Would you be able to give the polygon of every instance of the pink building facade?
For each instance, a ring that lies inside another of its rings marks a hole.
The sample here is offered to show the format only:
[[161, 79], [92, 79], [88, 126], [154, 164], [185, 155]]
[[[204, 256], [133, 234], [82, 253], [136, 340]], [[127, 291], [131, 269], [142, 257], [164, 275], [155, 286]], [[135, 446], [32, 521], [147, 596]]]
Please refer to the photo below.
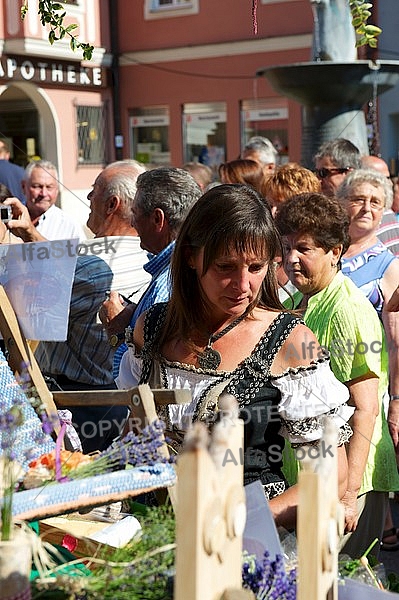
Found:
[[0, 0], [0, 136], [12, 143], [14, 161], [24, 165], [35, 155], [50, 160], [58, 166], [62, 185], [60, 203], [64, 209], [80, 216], [84, 223], [88, 210], [86, 196], [97, 174], [105, 164], [117, 158], [135, 158], [150, 165], [181, 165], [189, 161], [202, 161], [216, 168], [220, 162], [238, 157], [245, 142], [253, 135], [264, 135], [271, 139], [279, 153], [279, 162], [299, 161], [301, 153], [301, 105], [275, 92], [265, 77], [257, 77], [257, 71], [269, 66], [310, 60], [314, 24], [310, 0], [257, 0], [256, 33], [251, 0], [76, 0], [64, 3], [68, 22], [78, 23], [79, 39], [94, 45], [93, 60], [84, 63], [80, 51], [72, 52], [66, 39], [50, 45], [37, 13], [38, 0], [29, 0], [28, 16], [22, 21], [20, 15], [21, 0]]
[[121, 133], [123, 137], [123, 154], [153, 164], [168, 164], [179, 166], [188, 161], [201, 161], [215, 167], [222, 161], [237, 158], [244, 143], [251, 135], [264, 135], [270, 138], [278, 149], [280, 163], [300, 159], [301, 137], [301, 108], [299, 104], [278, 95], [264, 77], [256, 77], [257, 70], [267, 66], [310, 60], [313, 28], [313, 17], [309, 0], [257, 0], [257, 30], [255, 34], [251, 0], [122, 0], [118, 0], [119, 73], [120, 81], [119, 108]]
[[[82, 63], [82, 52], [70, 50], [68, 39], [50, 45], [47, 39], [48, 32], [41, 25], [38, 14], [38, 0], [29, 0], [29, 11], [23, 22], [20, 15], [21, 2], [14, 0], [0, 0], [0, 138], [6, 139], [12, 148], [12, 160], [24, 167], [32, 158], [40, 157], [54, 163], [59, 170], [60, 186], [60, 206], [85, 222], [88, 209], [87, 193], [102, 166], [114, 157], [112, 138], [112, 88], [110, 84], [110, 39], [108, 33], [108, 3], [100, 0], [80, 0], [64, 4], [68, 15], [67, 23], [78, 23], [79, 38], [94, 45], [93, 61]], [[102, 27], [102, 19], [107, 26]]]

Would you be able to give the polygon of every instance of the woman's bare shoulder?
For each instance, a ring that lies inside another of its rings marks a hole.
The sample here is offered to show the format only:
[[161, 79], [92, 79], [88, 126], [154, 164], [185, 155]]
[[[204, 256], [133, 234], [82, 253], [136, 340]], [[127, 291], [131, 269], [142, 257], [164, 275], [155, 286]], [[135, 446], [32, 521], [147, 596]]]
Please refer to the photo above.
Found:
[[305, 324], [299, 323], [292, 331], [283, 345], [276, 358], [273, 370], [284, 371], [290, 368], [295, 368], [301, 366], [307, 366], [319, 358], [324, 357], [324, 352], [319, 343], [316, 337], [310, 329]]

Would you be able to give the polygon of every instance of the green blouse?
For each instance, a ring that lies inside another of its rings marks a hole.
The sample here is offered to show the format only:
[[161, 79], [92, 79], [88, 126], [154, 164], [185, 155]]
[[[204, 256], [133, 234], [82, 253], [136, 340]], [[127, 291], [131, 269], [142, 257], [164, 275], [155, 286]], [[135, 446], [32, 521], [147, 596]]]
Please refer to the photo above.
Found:
[[394, 491], [398, 489], [399, 481], [394, 449], [387, 423], [383, 403], [383, 399], [388, 390], [388, 355], [383, 327], [372, 305], [350, 279], [339, 272], [327, 287], [310, 298], [304, 317], [305, 322], [314, 333], [322, 347], [327, 348], [330, 353], [331, 369], [339, 381], [345, 383], [371, 372], [379, 378], [378, 395], [379, 395], [380, 411], [376, 420], [360, 494], [373, 490], [378, 491]]

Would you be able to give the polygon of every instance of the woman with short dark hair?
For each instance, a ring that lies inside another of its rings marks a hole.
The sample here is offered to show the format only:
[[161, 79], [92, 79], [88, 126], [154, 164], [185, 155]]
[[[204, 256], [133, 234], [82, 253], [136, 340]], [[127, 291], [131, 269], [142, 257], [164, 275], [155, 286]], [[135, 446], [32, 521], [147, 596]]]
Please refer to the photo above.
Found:
[[301, 305], [305, 322], [317, 337], [321, 345], [330, 351], [332, 369], [336, 377], [349, 388], [351, 404], [356, 407], [352, 419], [353, 435], [350, 440], [348, 451], [348, 487], [342, 500], [345, 507], [345, 520], [348, 537], [345, 541], [344, 551], [354, 558], [361, 555], [367, 547], [376, 537], [381, 540], [388, 501], [388, 492], [396, 490], [399, 482], [393, 445], [390, 437], [383, 407], [383, 398], [388, 386], [388, 358], [385, 338], [382, 326], [371, 304], [349, 278], [345, 277], [340, 270], [341, 257], [349, 246], [349, 219], [346, 211], [337, 199], [319, 194], [308, 193], [296, 196], [281, 205], [276, 216], [276, 224], [283, 238], [285, 270], [293, 283], [303, 294]]

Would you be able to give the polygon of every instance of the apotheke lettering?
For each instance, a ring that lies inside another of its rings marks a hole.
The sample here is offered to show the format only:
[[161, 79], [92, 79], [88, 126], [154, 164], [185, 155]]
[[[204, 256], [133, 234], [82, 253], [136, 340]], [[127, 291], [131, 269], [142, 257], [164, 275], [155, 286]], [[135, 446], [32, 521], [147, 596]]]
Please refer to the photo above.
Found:
[[26, 60], [21, 60], [11, 57], [5, 58], [3, 57], [0, 62], [0, 78], [39, 82], [38, 83], [77, 85], [82, 86], [100, 86], [103, 84], [102, 75], [102, 69], [99, 67], [83, 67], [73, 63], [69, 64], [60, 62], [53, 62]]

